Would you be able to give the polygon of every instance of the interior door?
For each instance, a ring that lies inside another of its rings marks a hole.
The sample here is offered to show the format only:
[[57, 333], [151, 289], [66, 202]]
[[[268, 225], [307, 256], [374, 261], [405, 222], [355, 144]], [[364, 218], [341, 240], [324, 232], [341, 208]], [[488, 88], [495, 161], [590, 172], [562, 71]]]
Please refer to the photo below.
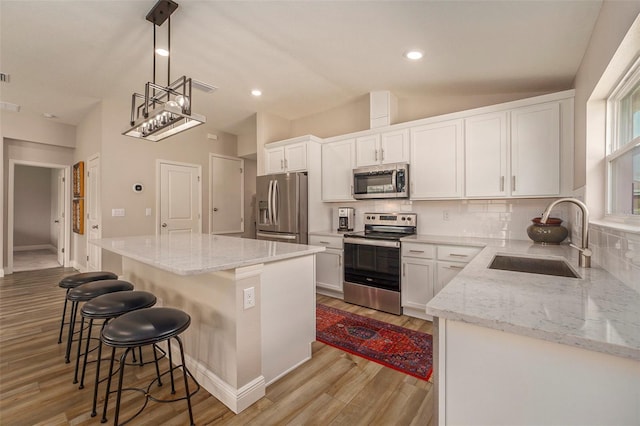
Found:
[[90, 240], [101, 238], [101, 213], [100, 184], [100, 157], [96, 156], [89, 159], [87, 163], [85, 192], [86, 202], [86, 224], [85, 222], [87, 237], [87, 269], [90, 271], [97, 271], [101, 270], [101, 257], [102, 253], [99, 247], [89, 243]]
[[57, 241], [56, 246], [59, 265], [64, 265], [65, 235], [64, 217], [65, 195], [65, 190], [64, 169], [58, 169], [56, 178], [57, 192], [54, 222], [55, 232], [57, 236]]
[[237, 233], [244, 232], [244, 160], [237, 158], [215, 155], [210, 155], [210, 201], [211, 205], [210, 218], [210, 233], [214, 234]]
[[160, 225], [159, 230], [161, 235], [168, 234], [189, 234], [201, 232], [201, 219], [200, 210], [201, 202], [200, 179], [200, 166], [165, 162], [160, 162], [160, 174], [159, 197]]

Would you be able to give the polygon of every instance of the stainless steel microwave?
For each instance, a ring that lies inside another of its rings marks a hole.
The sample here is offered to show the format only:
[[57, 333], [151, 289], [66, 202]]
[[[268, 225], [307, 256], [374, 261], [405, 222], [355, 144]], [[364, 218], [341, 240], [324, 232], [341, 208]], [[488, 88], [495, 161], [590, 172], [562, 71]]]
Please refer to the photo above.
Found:
[[409, 198], [409, 165], [406, 163], [389, 164], [364, 167], [353, 169], [353, 198], [358, 199], [404, 198]]

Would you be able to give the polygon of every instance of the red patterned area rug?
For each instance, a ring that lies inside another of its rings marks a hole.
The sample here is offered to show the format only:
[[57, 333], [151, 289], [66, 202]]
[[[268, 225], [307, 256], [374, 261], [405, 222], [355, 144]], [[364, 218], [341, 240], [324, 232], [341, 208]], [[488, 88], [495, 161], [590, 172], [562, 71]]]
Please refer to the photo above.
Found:
[[318, 341], [421, 379], [428, 380], [432, 373], [432, 336], [426, 333], [420, 332], [347, 312], [320, 304], [316, 305], [316, 336]]

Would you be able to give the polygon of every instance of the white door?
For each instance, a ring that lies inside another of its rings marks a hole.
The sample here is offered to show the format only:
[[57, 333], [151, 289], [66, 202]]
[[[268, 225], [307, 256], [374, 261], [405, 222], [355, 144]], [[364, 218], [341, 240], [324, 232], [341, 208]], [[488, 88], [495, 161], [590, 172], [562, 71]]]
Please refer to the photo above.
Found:
[[160, 162], [159, 208], [160, 214], [160, 234], [189, 234], [201, 232], [201, 215], [200, 166], [195, 165], [164, 162]]
[[88, 160], [86, 171], [85, 199], [86, 219], [85, 225], [87, 237], [87, 271], [97, 271], [101, 270], [101, 249], [97, 246], [89, 243], [90, 240], [101, 238], [101, 216], [100, 183], [100, 157], [97, 155]]
[[210, 174], [211, 178], [210, 183], [210, 233], [214, 234], [235, 233], [239, 233], [244, 232], [244, 160], [237, 158], [221, 156], [212, 154], [210, 157]]
[[58, 262], [60, 265], [64, 265], [65, 236], [64, 216], [65, 196], [65, 170], [62, 169], [57, 170], [56, 179], [57, 191], [54, 223], [56, 238], [56, 246], [58, 258]]

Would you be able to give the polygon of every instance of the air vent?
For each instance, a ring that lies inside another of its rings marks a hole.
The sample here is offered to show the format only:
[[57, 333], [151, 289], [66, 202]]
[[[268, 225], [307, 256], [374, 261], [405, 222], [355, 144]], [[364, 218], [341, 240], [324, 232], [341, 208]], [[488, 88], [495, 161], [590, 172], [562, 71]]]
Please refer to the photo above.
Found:
[[211, 85], [194, 79], [192, 79], [192, 87], [200, 90], [207, 93], [211, 93], [218, 89], [217, 88], [217, 87]]
[[8, 83], [10, 80], [10, 75], [5, 73], [0, 73], [0, 82], [4, 82]]

